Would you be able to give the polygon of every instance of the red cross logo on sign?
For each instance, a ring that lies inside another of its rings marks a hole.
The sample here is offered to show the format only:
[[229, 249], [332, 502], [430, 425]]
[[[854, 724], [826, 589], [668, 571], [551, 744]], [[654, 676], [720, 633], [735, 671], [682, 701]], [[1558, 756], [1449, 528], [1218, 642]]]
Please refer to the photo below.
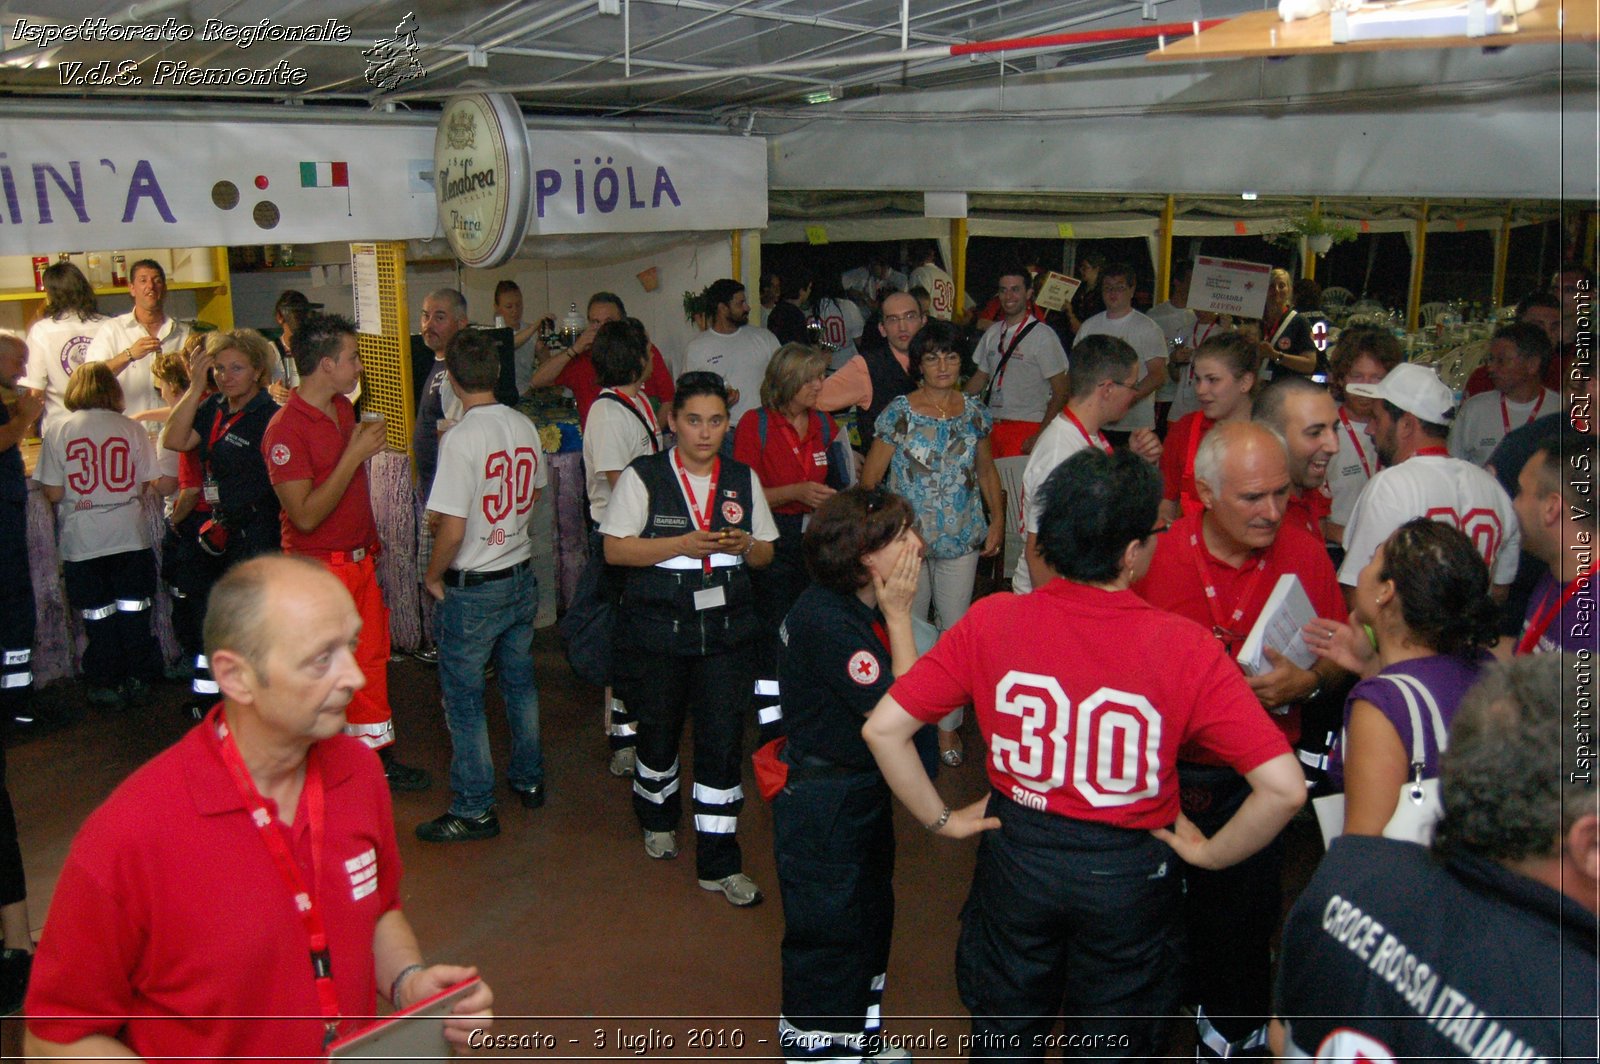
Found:
[[877, 681], [881, 673], [881, 668], [879, 662], [873, 654], [865, 650], [859, 650], [850, 658], [847, 668], [851, 680], [861, 686], [870, 686]]
[[1314, 345], [1318, 351], [1325, 351], [1328, 343], [1328, 324], [1324, 321], [1317, 321], [1312, 325], [1311, 333]]

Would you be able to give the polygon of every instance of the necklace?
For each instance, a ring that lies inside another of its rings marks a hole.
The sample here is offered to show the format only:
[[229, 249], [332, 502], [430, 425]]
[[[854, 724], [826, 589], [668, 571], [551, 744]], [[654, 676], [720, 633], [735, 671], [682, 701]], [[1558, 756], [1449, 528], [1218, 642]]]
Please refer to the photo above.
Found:
[[[926, 399], [936, 410], [941, 419], [947, 419], [953, 416], [955, 411], [946, 408], [945, 404], [935, 397], [932, 389], [924, 387], [922, 391]], [[959, 405], [964, 402], [959, 393], [953, 393], [956, 397]], [[957, 410], [961, 409], [958, 404]]]

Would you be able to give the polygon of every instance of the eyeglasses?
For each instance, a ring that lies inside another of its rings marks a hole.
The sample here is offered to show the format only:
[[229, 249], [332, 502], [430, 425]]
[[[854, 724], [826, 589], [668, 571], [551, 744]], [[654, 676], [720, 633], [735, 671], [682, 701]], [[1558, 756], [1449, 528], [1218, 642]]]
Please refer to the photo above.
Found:
[[886, 316], [882, 319], [882, 323], [887, 326], [897, 325], [902, 323], [909, 324], [913, 324], [922, 320], [923, 315], [919, 312], [909, 312], [905, 314], [893, 316]]
[[961, 358], [960, 353], [952, 352], [930, 352], [922, 355], [920, 360], [923, 364], [954, 363], [960, 364]]

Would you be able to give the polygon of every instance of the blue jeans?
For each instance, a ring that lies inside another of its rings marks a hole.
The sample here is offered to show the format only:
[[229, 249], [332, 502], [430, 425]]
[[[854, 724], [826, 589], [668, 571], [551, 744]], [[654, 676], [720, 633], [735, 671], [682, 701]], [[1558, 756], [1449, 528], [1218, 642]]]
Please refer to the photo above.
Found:
[[539, 702], [530, 651], [539, 590], [530, 565], [512, 576], [467, 588], [446, 587], [446, 596], [435, 611], [435, 637], [439, 652], [439, 676], [453, 749], [449, 781], [453, 796], [450, 812], [463, 817], [479, 816], [494, 807], [494, 777], [484, 709], [485, 665], [493, 653], [512, 738], [511, 760], [506, 774], [513, 789], [525, 790], [543, 783], [544, 772], [539, 724]]

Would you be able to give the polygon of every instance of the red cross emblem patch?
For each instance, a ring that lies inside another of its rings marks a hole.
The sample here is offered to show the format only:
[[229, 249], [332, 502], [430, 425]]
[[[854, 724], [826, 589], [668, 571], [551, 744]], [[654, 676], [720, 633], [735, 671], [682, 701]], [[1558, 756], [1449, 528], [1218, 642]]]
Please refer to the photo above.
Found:
[[870, 686], [877, 681], [881, 673], [881, 667], [876, 657], [867, 650], [858, 650], [849, 660], [847, 670], [851, 680], [862, 686]]

